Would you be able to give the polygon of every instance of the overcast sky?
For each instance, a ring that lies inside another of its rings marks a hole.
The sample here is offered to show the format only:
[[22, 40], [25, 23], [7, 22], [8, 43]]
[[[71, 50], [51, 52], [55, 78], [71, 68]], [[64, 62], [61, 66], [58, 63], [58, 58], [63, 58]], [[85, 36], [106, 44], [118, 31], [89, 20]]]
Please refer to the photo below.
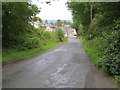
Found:
[[45, 0], [41, 0], [37, 1], [38, 0], [32, 0], [32, 3], [35, 4], [40, 8], [41, 6], [41, 10], [40, 14], [36, 15], [38, 16], [43, 20], [59, 20], [57, 19], [64, 20], [72, 20], [72, 16], [70, 11], [68, 10], [67, 9], [66, 5], [64, 4], [68, 1], [66, 0], [51, 0], [51, 5], [47, 4], [44, 2], [41, 4], [42, 1], [46, 1]]

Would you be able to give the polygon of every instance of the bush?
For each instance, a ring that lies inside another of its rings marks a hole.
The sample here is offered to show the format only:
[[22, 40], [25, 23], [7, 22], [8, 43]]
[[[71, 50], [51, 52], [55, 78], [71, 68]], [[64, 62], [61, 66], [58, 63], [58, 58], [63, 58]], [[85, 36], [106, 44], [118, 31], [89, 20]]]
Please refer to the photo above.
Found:
[[[32, 49], [41, 47], [45, 45], [49, 42], [60, 42], [60, 38], [63, 42], [63, 36], [62, 38], [60, 34], [61, 32], [59, 34], [59, 29], [58, 32], [50, 32], [44, 31], [44, 28], [35, 28], [31, 27], [30, 29], [32, 29], [31, 32], [26, 33], [28, 34], [23, 34], [16, 36], [15, 37], [16, 41], [13, 41], [17, 44], [12, 45], [11, 49], [12, 48], [15, 48], [21, 51], [28, 50], [28, 49]], [[57, 36], [60, 35], [59, 37]]]
[[57, 37], [58, 38], [60, 42], [66, 41], [66, 38], [64, 37], [64, 33], [60, 27], [59, 28], [58, 27], [56, 31]]
[[83, 39], [83, 46], [84, 48], [90, 56], [94, 63], [98, 66], [102, 68], [106, 71], [110, 73], [109, 74], [113, 75], [118, 82], [120, 82], [120, 24], [118, 19], [114, 24], [111, 25], [111, 27], [107, 27], [105, 28], [104, 26], [103, 30], [102, 35], [94, 38], [91, 40], [89, 40]]
[[103, 63], [102, 67], [111, 74], [114, 75], [120, 75], [120, 31], [119, 27], [120, 29], [120, 24], [119, 23], [115, 23], [114, 27], [111, 28], [109, 32], [106, 32], [103, 36], [105, 40], [105, 44], [102, 50], [104, 55], [103, 54], [103, 59], [102, 63]]
[[119, 83], [120, 83], [120, 75], [116, 76], [114, 76], [116, 81]]

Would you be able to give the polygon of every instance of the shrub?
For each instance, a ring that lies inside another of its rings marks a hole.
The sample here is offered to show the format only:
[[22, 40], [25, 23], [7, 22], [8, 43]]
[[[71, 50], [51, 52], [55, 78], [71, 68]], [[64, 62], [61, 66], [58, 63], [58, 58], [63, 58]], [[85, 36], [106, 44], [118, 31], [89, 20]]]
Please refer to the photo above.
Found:
[[56, 33], [59, 40], [60, 41], [62, 42], [66, 40], [64, 36], [64, 34], [61, 28], [59, 28], [61, 27], [57, 28]]
[[107, 37], [103, 39], [105, 39], [105, 46], [103, 48], [103, 55], [104, 53], [103, 58], [102, 64], [103, 62], [103, 68], [111, 74], [114, 75], [120, 75], [120, 31], [119, 27], [120, 29], [120, 24], [119, 23], [115, 23], [114, 28], [113, 26], [109, 32], [106, 32], [105, 36], [104, 34], [103, 37]]
[[119, 83], [120, 83], [120, 75], [116, 76], [114, 76], [116, 81]]
[[103, 27], [103, 31], [101, 36], [96, 37], [91, 40], [89, 40], [83, 39], [83, 44], [84, 48], [88, 53], [93, 61], [96, 65], [102, 68], [106, 71], [110, 73], [109, 74], [113, 75], [118, 82], [120, 82], [120, 24], [118, 19], [114, 24], [111, 25], [111, 28], [110, 26], [105, 28], [106, 27]]

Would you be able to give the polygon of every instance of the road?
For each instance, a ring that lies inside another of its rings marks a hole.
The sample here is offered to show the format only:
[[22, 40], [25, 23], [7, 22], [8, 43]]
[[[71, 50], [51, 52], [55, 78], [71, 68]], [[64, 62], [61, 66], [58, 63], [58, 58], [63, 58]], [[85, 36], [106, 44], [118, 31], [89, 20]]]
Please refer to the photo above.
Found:
[[3, 88], [113, 88], [117, 87], [113, 80], [113, 79], [104, 72], [101, 71], [96, 68], [86, 53], [82, 48], [82, 43], [81, 41], [74, 38], [70, 38], [68, 42], [54, 48], [43, 53], [39, 55], [26, 60], [20, 62], [16, 64], [12, 64], [8, 66], [3, 68]]

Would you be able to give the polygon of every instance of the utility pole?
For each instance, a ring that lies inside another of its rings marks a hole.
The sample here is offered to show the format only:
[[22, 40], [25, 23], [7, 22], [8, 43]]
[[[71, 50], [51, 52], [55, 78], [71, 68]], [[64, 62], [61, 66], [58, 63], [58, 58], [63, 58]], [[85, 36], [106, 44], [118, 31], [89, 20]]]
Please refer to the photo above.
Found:
[[[92, 2], [90, 2], [90, 25], [92, 22]], [[92, 33], [91, 24], [90, 27], [90, 41], [92, 38]]]

